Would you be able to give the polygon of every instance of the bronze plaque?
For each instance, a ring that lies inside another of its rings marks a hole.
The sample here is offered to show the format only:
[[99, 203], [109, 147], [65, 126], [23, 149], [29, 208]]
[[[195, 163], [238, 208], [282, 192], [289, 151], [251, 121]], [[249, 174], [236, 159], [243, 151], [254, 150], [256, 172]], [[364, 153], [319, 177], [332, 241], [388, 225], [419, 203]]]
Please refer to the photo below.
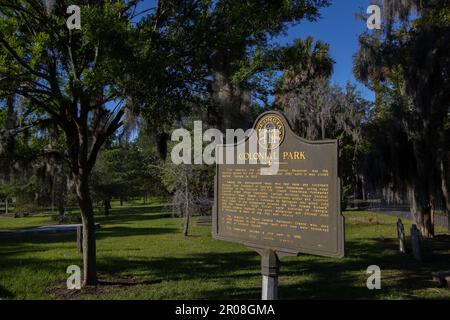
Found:
[[[215, 192], [215, 199], [213, 211], [213, 238], [227, 241], [238, 242], [255, 249], [272, 249], [279, 253], [295, 255], [300, 253], [334, 257], [344, 257], [344, 221], [340, 211], [339, 181], [337, 171], [338, 149], [337, 140], [315, 141], [308, 141], [297, 136], [291, 129], [286, 119], [281, 113], [271, 111], [263, 114], [256, 120], [253, 134], [235, 145], [218, 145], [216, 151], [216, 159], [232, 159], [233, 161], [218, 160], [216, 167]], [[277, 167], [275, 174], [261, 174], [261, 168]], [[260, 150], [254, 148], [255, 140]], [[270, 135], [273, 129], [276, 134]]]

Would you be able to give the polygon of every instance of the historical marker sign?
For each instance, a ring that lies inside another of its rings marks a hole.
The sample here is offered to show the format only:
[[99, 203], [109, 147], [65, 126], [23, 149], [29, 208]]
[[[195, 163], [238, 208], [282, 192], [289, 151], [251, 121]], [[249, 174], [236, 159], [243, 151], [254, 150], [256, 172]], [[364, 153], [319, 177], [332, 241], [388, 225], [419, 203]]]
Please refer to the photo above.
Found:
[[[269, 149], [267, 153], [251, 151], [250, 137], [234, 145], [219, 145], [216, 150], [216, 156], [225, 158], [231, 153], [235, 163], [217, 163], [214, 210], [213, 215], [213, 238], [240, 243], [258, 250], [272, 250], [279, 254], [296, 255], [300, 253], [334, 257], [344, 257], [344, 224], [340, 209], [339, 183], [337, 169], [337, 141], [333, 140], [312, 142], [299, 137], [293, 132], [284, 116], [277, 112], [265, 112], [256, 121], [254, 127], [258, 144]], [[276, 174], [262, 176], [260, 169], [273, 165], [273, 161], [277, 161], [278, 167]], [[278, 130], [275, 138], [269, 134], [274, 129]], [[275, 150], [278, 156], [274, 158]]]

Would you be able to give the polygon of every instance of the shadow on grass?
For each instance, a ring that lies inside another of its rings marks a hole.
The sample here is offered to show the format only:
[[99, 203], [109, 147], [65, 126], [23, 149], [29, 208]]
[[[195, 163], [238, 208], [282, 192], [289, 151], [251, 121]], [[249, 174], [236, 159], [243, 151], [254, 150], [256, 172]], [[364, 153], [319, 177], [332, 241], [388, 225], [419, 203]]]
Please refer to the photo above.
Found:
[[[73, 242], [76, 246], [77, 234], [75, 230], [69, 231], [55, 231], [36, 233], [23, 233], [14, 231], [0, 232], [0, 241], [1, 239], [0, 253], [2, 252], [2, 248], [9, 245], [18, 246], [22, 243], [43, 244]], [[153, 235], [174, 233], [179, 232], [179, 229], [167, 227], [151, 227], [143, 228], [139, 227], [105, 226], [96, 231], [96, 238], [101, 239], [109, 237], [121, 237], [143, 235]], [[116, 223], [124, 223], [127, 221], [143, 221], [167, 218], [171, 216], [164, 214], [145, 215], [141, 214], [121, 214], [121, 215], [97, 218], [97, 221], [106, 225], [113, 225]], [[31, 229], [31, 227], [23, 229]]]
[[[373, 240], [362, 243], [350, 240], [347, 244], [352, 253], [346, 258], [339, 260], [307, 256], [286, 259], [281, 262], [280, 289], [280, 298], [285, 299], [377, 299], [401, 292], [404, 299], [415, 299], [414, 291], [436, 286], [431, 281], [431, 272], [438, 270], [449, 268], [449, 252], [436, 252], [428, 255], [428, 260], [423, 263], [416, 262], [411, 255], [401, 255], [396, 252], [396, 241], [392, 240], [379, 241]], [[200, 281], [221, 281], [223, 288], [202, 292], [200, 299], [259, 299], [261, 286], [229, 289], [228, 283], [235, 282], [239, 283], [239, 279], [248, 279], [253, 278], [260, 282], [259, 257], [256, 253], [250, 252], [197, 254], [187, 257], [167, 257], [156, 259], [137, 259], [125, 260], [105, 258], [101, 264], [101, 269], [109, 274], [138, 271], [145, 276], [167, 281], [191, 280]], [[380, 266], [381, 270], [388, 270], [383, 279], [383, 290], [368, 290], [366, 286], [367, 275], [366, 271], [367, 267], [374, 264]], [[284, 285], [284, 280], [289, 283]]]
[[12, 299], [14, 297], [13, 293], [8, 290], [7, 290], [3, 287], [0, 284], [0, 300], [3, 299]]
[[[74, 249], [77, 247], [77, 236], [76, 232], [49, 232], [51, 233], [31, 234], [26, 234], [14, 233], [7, 237], [5, 236], [1, 238], [0, 253], [0, 257], [4, 257], [7, 255], [11, 255], [35, 253], [43, 253], [43, 252], [56, 249], [50, 245], [53, 244], [72, 244]], [[177, 228], [163, 227], [138, 228], [134, 227], [120, 227], [108, 227], [97, 231], [96, 236], [97, 240], [108, 238], [138, 236], [146, 236], [166, 234], [173, 234], [181, 232]]]
[[[150, 206], [119, 207], [112, 208], [108, 217], [98, 213], [95, 214], [95, 221], [101, 224], [109, 224], [126, 223], [130, 221], [138, 221], [153, 220], [167, 218], [172, 218], [172, 211], [164, 205], [158, 205]], [[3, 230], [0, 230], [0, 238], [14, 236], [19, 231], [41, 227], [43, 226], [43, 224], [38, 224], [29, 226]], [[56, 214], [49, 213], [45, 215], [48, 217], [48, 221], [45, 225], [60, 225], [51, 219]], [[10, 220], [15, 218], [6, 218]], [[22, 219], [26, 219], [29, 217], [21, 218]]]
[[127, 213], [136, 214], [141, 213], [139, 214], [146, 213], [160, 213], [163, 211], [169, 211], [168, 207], [164, 204], [158, 204], [154, 205], [144, 205], [126, 206], [122, 207], [118, 206], [114, 206], [110, 211], [112, 213], [122, 213], [120, 212]]
[[99, 222], [103, 221], [106, 223], [113, 223], [118, 222], [122, 223], [128, 221], [133, 221], [148, 220], [166, 218], [172, 216], [172, 212], [164, 205], [158, 205], [154, 206], [145, 206], [123, 207], [115, 207], [112, 209], [110, 209], [110, 216], [96, 215], [96, 220]]
[[[12, 248], [21, 249], [18, 251], [22, 251], [22, 246], [25, 244], [48, 244], [55, 243], [76, 242], [76, 232], [49, 232], [47, 233], [38, 233], [34, 234], [26, 233], [16, 233], [1, 237], [0, 254], [4, 252], [5, 248]], [[33, 247], [28, 246], [23, 251], [29, 251]]]
[[[348, 256], [341, 260], [335, 260], [319, 258], [307, 258], [306, 261], [282, 263], [282, 276], [294, 276], [300, 274], [310, 274], [312, 279], [295, 285], [288, 285], [280, 289], [280, 294], [283, 299], [300, 298], [341, 299], [378, 299], [383, 297], [394, 296], [401, 292], [403, 298], [414, 299], [415, 291], [435, 287], [435, 284], [431, 282], [431, 272], [438, 270], [445, 270], [449, 268], [450, 256], [448, 240], [444, 243], [436, 242], [427, 244], [429, 251], [425, 251], [423, 263], [416, 261], [411, 254], [400, 254], [396, 251], [398, 243], [395, 239], [387, 239], [383, 241], [373, 239], [362, 242], [354, 241], [347, 242]], [[379, 265], [381, 272], [382, 290], [368, 290], [366, 286], [368, 275], [366, 271], [369, 265]]]
[[148, 227], [144, 228], [138, 227], [126, 227], [119, 226], [115, 227], [107, 227], [98, 231], [95, 238], [100, 239], [114, 237], [141, 236], [165, 234], [180, 233], [179, 229], [175, 228], [165, 227]]
[[[346, 257], [341, 260], [309, 256], [294, 257], [283, 259], [281, 263], [280, 286], [280, 299], [379, 299], [390, 295], [413, 299], [415, 291], [435, 287], [431, 282], [431, 272], [450, 269], [450, 236], [444, 236], [433, 240], [424, 240], [423, 247], [425, 261], [421, 263], [414, 260], [411, 253], [404, 255], [397, 253], [398, 242], [393, 239], [380, 240], [363, 238], [346, 241]], [[188, 255], [180, 251], [177, 256], [159, 257], [138, 257], [122, 258], [102, 256], [98, 259], [98, 274], [105, 279], [101, 285], [117, 287], [119, 293], [121, 286], [145, 285], [149, 291], [158, 290], [151, 287], [166, 281], [170, 291], [171, 281], [191, 281], [193, 285], [204, 282], [214, 283], [214, 287], [195, 293], [195, 298], [204, 299], [259, 299], [261, 291], [260, 282], [260, 257], [254, 252], [244, 250], [239, 252], [223, 252], [199, 253]], [[0, 252], [0, 270], [13, 271], [19, 266], [50, 273], [59, 273], [62, 280], [66, 278], [65, 269], [72, 261], [80, 262], [81, 256], [75, 255], [70, 258], [39, 259], [36, 251], [54, 250], [56, 248], [45, 244], [72, 242], [75, 251], [76, 245], [76, 233], [56, 233], [43, 235], [20, 235], [1, 239]], [[134, 227], [114, 226], [114, 223], [165, 218], [161, 211], [163, 206], [155, 207], [130, 207], [114, 209], [109, 217], [104, 217], [104, 223], [113, 225], [100, 230], [97, 234], [98, 239], [133, 236], [171, 234], [180, 232], [177, 228], [163, 227]], [[366, 285], [367, 275], [366, 270], [369, 265], [378, 265], [382, 271], [382, 290], [367, 290]], [[13, 294], [0, 286], [0, 297], [13, 298]], [[125, 276], [134, 280], [127, 282], [117, 281]], [[31, 256], [23, 257], [25, 253], [31, 253]]]

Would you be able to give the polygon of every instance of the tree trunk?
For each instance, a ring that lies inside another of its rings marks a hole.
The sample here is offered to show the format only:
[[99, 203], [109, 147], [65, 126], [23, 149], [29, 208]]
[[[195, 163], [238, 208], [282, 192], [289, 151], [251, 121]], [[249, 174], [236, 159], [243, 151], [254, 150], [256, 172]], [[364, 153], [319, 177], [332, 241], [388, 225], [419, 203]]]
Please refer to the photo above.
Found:
[[122, 208], [124, 200], [123, 196], [120, 196], [120, 205]]
[[450, 197], [448, 185], [448, 182], [446, 174], [447, 173], [446, 169], [444, 165], [444, 161], [441, 161], [440, 165], [441, 183], [441, 187], [444, 200], [445, 204], [445, 208], [447, 215], [447, 225], [449, 232], [450, 230]]
[[6, 197], [5, 202], [5, 215], [8, 215], [9, 214], [8, 201], [8, 197]]
[[436, 199], [433, 197], [432, 196], [430, 203], [430, 237], [434, 237], [435, 233], [435, 217]]
[[65, 203], [64, 198], [65, 197], [61, 196], [60, 197], [58, 200], [58, 211], [60, 216], [64, 216], [65, 210]]
[[366, 201], [366, 197], [365, 182], [364, 175], [361, 175], [361, 187], [362, 197], [363, 201]]
[[[187, 208], [186, 209], [184, 221], [184, 227], [183, 234], [186, 238], [188, 236], [189, 220], [190, 220], [188, 208]], [[187, 207], [187, 204], [186, 206]]]
[[421, 190], [421, 188], [416, 186], [410, 192], [410, 209], [414, 223], [418, 226], [422, 236], [426, 238], [432, 238], [434, 235], [432, 223], [432, 209], [431, 200], [428, 196], [425, 191]]
[[64, 216], [65, 210], [65, 205], [67, 190], [67, 178], [64, 172], [61, 164], [59, 164], [53, 169], [52, 190], [52, 210], [55, 205], [57, 210], [60, 216]]
[[110, 209], [109, 199], [107, 198], [105, 198], [103, 202], [104, 202], [104, 214], [107, 218], [109, 215], [109, 207]]
[[321, 130], [321, 134], [322, 140], [325, 140], [326, 136], [325, 127], [325, 122], [322, 115], [320, 116]]
[[433, 227], [433, 217], [434, 193], [436, 185], [435, 184], [435, 176], [438, 163], [435, 163], [435, 157], [430, 152], [429, 147], [429, 143], [423, 139], [413, 141], [413, 150], [415, 159], [415, 168], [416, 170], [413, 174], [411, 184], [412, 188], [411, 197], [411, 211], [415, 217], [416, 224], [424, 238], [431, 238], [434, 236]]
[[238, 84], [232, 83], [231, 78], [233, 71], [229, 60], [233, 58], [228, 57], [228, 54], [218, 53], [213, 58], [211, 71], [213, 79], [212, 84], [213, 98], [215, 102], [222, 110], [222, 129], [236, 129], [240, 128], [246, 130], [248, 126], [248, 114], [251, 102], [251, 96], [250, 91], [244, 89]]
[[55, 191], [55, 178], [54, 174], [52, 178], [51, 195], [51, 210], [52, 214], [54, 213]]
[[97, 285], [96, 255], [95, 222], [92, 201], [89, 191], [88, 177], [75, 179], [77, 180], [77, 195], [82, 217], [83, 233], [83, 265], [84, 275], [83, 286], [93, 286]]
[[188, 236], [189, 218], [189, 202], [188, 183], [187, 175], [186, 173], [185, 182], [185, 202], [186, 200], [185, 208], [184, 227], [183, 233], [186, 238]]

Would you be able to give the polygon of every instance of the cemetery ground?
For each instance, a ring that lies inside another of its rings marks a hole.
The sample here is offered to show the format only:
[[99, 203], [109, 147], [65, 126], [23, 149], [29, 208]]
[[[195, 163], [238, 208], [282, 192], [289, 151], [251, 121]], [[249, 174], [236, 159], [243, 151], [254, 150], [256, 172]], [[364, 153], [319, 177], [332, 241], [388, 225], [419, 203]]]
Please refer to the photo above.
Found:
[[[62, 233], [31, 234], [16, 232], [21, 229], [52, 224], [51, 213], [41, 213], [22, 218], [0, 217], [0, 299], [259, 299], [261, 292], [260, 256], [241, 245], [211, 239], [211, 228], [206, 226], [196, 226], [193, 217], [190, 227], [190, 234], [186, 239], [181, 232], [181, 219], [171, 217], [164, 200], [154, 198], [151, 204], [143, 205], [139, 202], [127, 203], [122, 207], [114, 203], [109, 218], [98, 214], [95, 219], [102, 225], [97, 234], [97, 265], [100, 282], [99, 287], [68, 291], [65, 287], [67, 277], [66, 268], [70, 265], [82, 265], [81, 254], [76, 250], [76, 232]], [[450, 299], [450, 289], [438, 288], [432, 280], [431, 273], [450, 269], [450, 237], [444, 228], [437, 228], [438, 238], [431, 240], [424, 240], [423, 247], [425, 262], [419, 263], [413, 257], [410, 249], [407, 255], [399, 255], [396, 228], [396, 218], [386, 215], [347, 210], [344, 214], [346, 219], [346, 258], [337, 259], [309, 256], [282, 258], [279, 294], [282, 299]], [[366, 270], [369, 265], [378, 265], [381, 269], [381, 290], [368, 290], [366, 286], [367, 277]], [[411, 221], [406, 220], [407, 243], [410, 247], [409, 237]]]

